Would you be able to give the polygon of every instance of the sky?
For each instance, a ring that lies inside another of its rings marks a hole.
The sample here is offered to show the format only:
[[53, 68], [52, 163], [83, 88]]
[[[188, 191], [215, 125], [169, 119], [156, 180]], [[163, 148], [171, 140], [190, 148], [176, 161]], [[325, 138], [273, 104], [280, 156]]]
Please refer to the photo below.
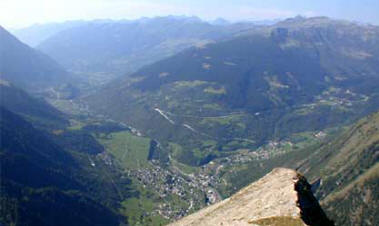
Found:
[[116, 19], [136, 19], [142, 17], [148, 17], [172, 15], [197, 16], [206, 20], [212, 20], [220, 17], [231, 21], [252, 20], [264, 20], [281, 19], [300, 15], [309, 17], [312, 16], [326, 16], [339, 19], [344, 19], [379, 25], [379, 0], [184, 0], [69, 0], [0, 0], [0, 25], [9, 28], [19, 28], [29, 26], [36, 23], [40, 23], [61, 22], [69, 20]]

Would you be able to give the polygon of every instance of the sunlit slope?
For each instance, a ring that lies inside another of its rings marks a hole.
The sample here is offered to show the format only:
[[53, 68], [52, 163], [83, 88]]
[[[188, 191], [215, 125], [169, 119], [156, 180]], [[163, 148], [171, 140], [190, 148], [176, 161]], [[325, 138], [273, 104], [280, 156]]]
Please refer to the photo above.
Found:
[[265, 29], [256, 30], [233, 39], [187, 50], [167, 59], [143, 68], [129, 77], [122, 78], [110, 84], [96, 94], [86, 98], [91, 109], [109, 117], [120, 120], [132, 125], [153, 138], [157, 139], [167, 147], [169, 142], [181, 145], [183, 152], [177, 151], [171, 155], [182, 162], [192, 165], [201, 165], [215, 158], [228, 155], [230, 151], [241, 149], [253, 149], [272, 140], [284, 139], [295, 133], [324, 130], [326, 128], [350, 123], [354, 120], [378, 109], [379, 97], [376, 85], [379, 81], [379, 73], [378, 28], [374, 26], [364, 26], [322, 18], [295, 18]]
[[321, 199], [328, 213], [335, 218], [337, 223], [341, 225], [365, 225], [376, 224], [377, 220], [374, 216], [378, 215], [378, 200], [379, 200], [377, 187], [379, 180], [378, 176], [379, 148], [379, 113], [375, 113], [361, 120], [355, 124], [340, 136], [317, 149], [312, 151], [310, 155], [302, 165], [300, 169], [313, 178], [321, 177], [322, 182], [317, 194]]
[[[170, 225], [236, 225], [234, 226], [244, 225], [305, 225], [302, 219], [309, 223], [316, 225], [332, 225], [322, 212], [316, 200], [307, 198], [313, 197], [311, 193], [304, 192], [307, 185], [306, 180], [300, 176], [293, 170], [281, 168], [277, 168], [259, 180], [242, 189], [231, 197], [188, 216]], [[307, 207], [314, 207], [313, 212], [309, 212], [301, 206], [306, 198]]]

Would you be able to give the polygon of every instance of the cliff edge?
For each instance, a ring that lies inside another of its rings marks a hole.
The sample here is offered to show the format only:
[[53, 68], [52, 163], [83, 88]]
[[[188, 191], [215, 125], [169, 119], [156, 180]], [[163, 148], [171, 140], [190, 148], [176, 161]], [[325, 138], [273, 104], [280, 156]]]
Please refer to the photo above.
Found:
[[199, 211], [170, 224], [172, 226], [194, 225], [199, 226], [218, 225], [229, 226], [278, 225], [294, 226], [301, 225], [321, 225], [325, 226], [334, 225], [325, 215], [316, 199], [312, 194], [311, 187], [304, 177], [300, 175], [294, 170], [282, 168], [277, 168], [259, 180], [244, 188], [229, 198]]

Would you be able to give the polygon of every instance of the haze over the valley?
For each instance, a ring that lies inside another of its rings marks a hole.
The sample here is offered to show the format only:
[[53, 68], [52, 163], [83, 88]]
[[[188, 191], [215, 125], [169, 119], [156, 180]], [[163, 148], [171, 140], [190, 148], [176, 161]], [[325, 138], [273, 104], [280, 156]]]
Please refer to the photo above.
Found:
[[379, 13], [379, 1], [375, 0], [236, 0], [230, 1], [210, 0], [0, 0], [0, 226], [103, 226], [221, 225], [246, 226], [250, 225], [295, 226], [366, 226], [379, 225]]
[[214, 20], [218, 18], [223, 18], [230, 21], [246, 21], [244, 20], [256, 21], [282, 19], [298, 15], [307, 16], [326, 16], [339, 19], [351, 20], [366, 23], [379, 24], [379, 14], [376, 12], [379, 7], [379, 2], [375, 0], [366, 0], [362, 1], [354, 0], [322, 0], [314, 1], [292, 0], [236, 0], [230, 1], [208, 0], [204, 1], [200, 0], [187, 1], [181, 0], [75, 0], [1, 0], [0, 5], [0, 24], [8, 28], [20, 28], [39, 23], [61, 22], [71, 20], [113, 19], [113, 20], [128, 19], [135, 19], [143, 17], [150, 17], [172, 15], [195, 16], [199, 17], [205, 20]]

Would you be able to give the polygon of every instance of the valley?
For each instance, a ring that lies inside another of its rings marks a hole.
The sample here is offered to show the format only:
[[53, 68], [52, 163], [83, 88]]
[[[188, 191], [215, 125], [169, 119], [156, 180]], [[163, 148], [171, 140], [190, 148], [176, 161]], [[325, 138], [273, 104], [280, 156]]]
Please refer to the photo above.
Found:
[[[61, 225], [79, 223], [83, 225], [166, 225], [232, 196], [278, 167], [287, 167], [303, 174], [312, 182], [323, 181], [315, 194], [328, 216], [340, 225], [376, 224], [376, 190], [378, 165], [379, 55], [379, 27], [319, 17], [296, 17], [268, 25], [259, 25], [252, 23], [211, 24], [194, 17], [173, 17], [169, 16], [128, 21], [96, 21], [59, 24], [52, 30], [42, 27], [30, 27], [42, 36], [28, 39], [36, 48], [30, 48], [0, 26], [1, 42], [6, 44], [0, 50], [6, 60], [0, 62], [1, 112], [1, 150], [2, 175], [1, 202], [3, 206], [0, 219], [7, 225], [52, 225], [55, 217], [44, 217], [48, 204], [62, 211], [55, 216], [63, 221]], [[69, 209], [73, 206], [81, 213], [79, 217]], [[20, 170], [25, 166], [29, 171]]]
[[[308, 132], [295, 134], [287, 140], [277, 141], [271, 141], [266, 144], [255, 149], [239, 149], [228, 153], [224, 156], [219, 157], [199, 166], [188, 165], [176, 160], [174, 156], [183, 151], [181, 144], [169, 143], [167, 156], [161, 144], [145, 135], [140, 131], [123, 123], [118, 123], [104, 116], [94, 114], [85, 107], [78, 108], [81, 113], [75, 116], [76, 120], [69, 120], [73, 123], [67, 128], [71, 130], [87, 130], [93, 125], [101, 125], [107, 122], [117, 123], [121, 131], [107, 133], [96, 129], [90, 132], [106, 150], [104, 152], [97, 154], [95, 159], [107, 165], [117, 165], [127, 178], [132, 178], [135, 189], [139, 191], [140, 195], [139, 199], [133, 198], [124, 200], [120, 210], [129, 216], [133, 212], [133, 220], [129, 219], [131, 224], [138, 223], [148, 225], [160, 222], [168, 222], [174, 219], [178, 219], [203, 207], [217, 202], [233, 193], [266, 173], [272, 168], [281, 164], [289, 153], [295, 152], [324, 141], [326, 136], [333, 136], [339, 129], [330, 129], [323, 132]], [[222, 120], [242, 114], [234, 112], [230, 115], [223, 115], [200, 118]], [[170, 123], [167, 119], [154, 109], [159, 116], [158, 120]], [[96, 167], [89, 158], [86, 163], [90, 167]], [[178, 116], [162, 111], [168, 117], [176, 118]], [[208, 140], [208, 146], [216, 143], [209, 140], [209, 136], [205, 136]], [[63, 101], [52, 101], [53, 105]], [[249, 168], [254, 166], [254, 172]], [[131, 207], [127, 204], [134, 203]], [[75, 104], [75, 100], [69, 103]], [[272, 163], [273, 159], [278, 160]]]

